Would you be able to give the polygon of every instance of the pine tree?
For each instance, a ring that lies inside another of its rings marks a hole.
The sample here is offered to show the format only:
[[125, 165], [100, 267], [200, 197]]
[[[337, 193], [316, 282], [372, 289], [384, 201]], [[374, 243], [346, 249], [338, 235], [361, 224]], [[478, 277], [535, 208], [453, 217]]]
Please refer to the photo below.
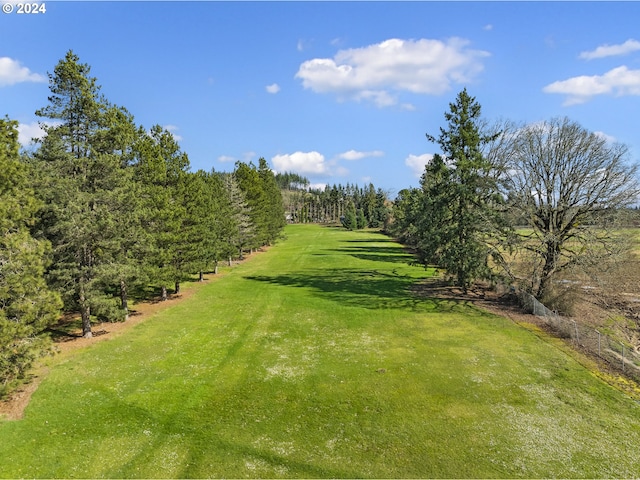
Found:
[[130, 177], [125, 154], [133, 138], [126, 139], [126, 132], [134, 131], [130, 116], [124, 109], [111, 105], [100, 94], [96, 79], [90, 76], [90, 66], [79, 63], [78, 57], [70, 50], [49, 76], [51, 94], [48, 106], [36, 112], [37, 115], [59, 122], [45, 128], [47, 133], [34, 157], [34, 163], [37, 167], [38, 194], [44, 202], [36, 229], [39, 235], [49, 240], [53, 247], [53, 264], [47, 273], [48, 279], [62, 295], [67, 310], [80, 310], [84, 336], [91, 337], [91, 314], [107, 320], [122, 319], [125, 313], [108, 290], [113, 279], [113, 267], [121, 256], [123, 230], [119, 222], [130, 210]]
[[282, 196], [277, 184], [275, 176], [264, 158], [259, 158], [258, 174], [261, 182], [265, 205], [265, 215], [264, 220], [266, 223], [266, 236], [265, 240], [267, 245], [271, 244], [279, 235], [286, 224], [285, 213]]
[[[234, 246], [239, 255], [242, 260], [244, 248], [252, 243], [255, 233], [255, 228], [250, 215], [251, 210], [246, 200], [244, 192], [239, 187], [234, 174], [227, 174], [224, 178], [225, 187], [229, 201], [230, 211], [228, 219], [228, 225], [224, 230], [227, 234], [228, 244]], [[229, 253], [229, 265], [231, 265], [231, 253]]]
[[44, 280], [45, 260], [51, 248], [47, 241], [34, 239], [29, 232], [39, 205], [30, 186], [30, 172], [27, 166], [19, 161], [17, 122], [0, 119], [0, 398], [6, 394], [21, 380], [36, 358], [48, 351], [49, 342], [40, 334], [58, 319], [62, 305], [59, 296], [48, 289]]
[[185, 278], [188, 267], [188, 240], [182, 235], [183, 223], [187, 219], [184, 194], [187, 186], [187, 172], [189, 165], [188, 157], [181, 150], [171, 133], [156, 124], [149, 132], [141, 132], [136, 148], [135, 178], [141, 195], [144, 228], [149, 236], [149, 250], [145, 258], [145, 267], [151, 282], [161, 287], [161, 299], [166, 301], [168, 284], [174, 283], [175, 291], [179, 290], [180, 282]]
[[244, 194], [249, 210], [249, 215], [254, 228], [253, 235], [251, 239], [251, 243], [247, 246], [252, 249], [268, 244], [269, 232], [268, 228], [269, 220], [269, 214], [268, 203], [263, 183], [259, 173], [254, 164], [246, 164], [241, 162], [237, 162], [234, 172], [234, 177], [238, 186]]
[[367, 224], [367, 220], [364, 213], [363, 209], [358, 209], [356, 215], [356, 227], [357, 229], [361, 229], [366, 228]]
[[345, 210], [345, 214], [342, 220], [343, 226], [349, 230], [353, 230], [357, 228], [357, 216], [355, 206], [352, 201], [348, 201], [347, 206]]

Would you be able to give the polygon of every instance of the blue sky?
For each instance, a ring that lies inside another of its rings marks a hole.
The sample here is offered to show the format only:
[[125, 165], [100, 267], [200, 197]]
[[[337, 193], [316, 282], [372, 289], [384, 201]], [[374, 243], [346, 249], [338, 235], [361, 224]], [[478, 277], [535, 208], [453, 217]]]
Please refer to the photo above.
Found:
[[109, 101], [127, 108], [141, 126], [161, 125], [171, 130], [190, 159], [193, 169], [231, 171], [236, 160], [255, 161], [264, 156], [276, 171], [294, 171], [308, 177], [313, 184], [371, 183], [393, 193], [417, 183], [424, 164], [439, 147], [428, 142], [424, 133], [438, 134], [449, 104], [464, 87], [479, 101], [484, 118], [534, 122], [565, 115], [589, 129], [631, 146], [632, 160], [640, 161], [640, 2], [230, 2], [127, 2], [45, 1], [46, 13], [17, 14], [18, 2], [11, 0], [13, 12], [0, 14], [0, 115], [19, 121], [23, 140], [38, 134], [36, 110], [47, 105], [48, 87], [47, 75], [70, 48], [89, 66]]

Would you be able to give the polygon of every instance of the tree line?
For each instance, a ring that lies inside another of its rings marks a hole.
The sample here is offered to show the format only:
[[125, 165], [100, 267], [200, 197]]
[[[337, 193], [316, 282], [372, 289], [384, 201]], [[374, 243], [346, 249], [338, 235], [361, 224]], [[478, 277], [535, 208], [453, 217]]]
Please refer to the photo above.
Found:
[[625, 217], [639, 200], [638, 163], [631, 159], [628, 147], [589, 131], [567, 117], [529, 124], [519, 124], [509, 121], [490, 123], [482, 117], [480, 104], [464, 88], [445, 114], [446, 125], [437, 136], [427, 134], [427, 139], [440, 147], [442, 153], [434, 155], [422, 174], [419, 187], [402, 189], [396, 198], [389, 232], [416, 250], [421, 263], [440, 267], [455, 284], [465, 290], [478, 278], [501, 279], [526, 290], [546, 302], [553, 302], [557, 295], [556, 281], [569, 272], [585, 275], [594, 280], [611, 261], [623, 261], [629, 251], [625, 236], [617, 234], [616, 229], [627, 224]]
[[290, 223], [340, 223], [350, 230], [366, 228], [386, 228], [390, 217], [392, 203], [389, 199], [386, 192], [370, 183], [365, 187], [349, 184], [328, 186], [322, 189], [309, 188], [310, 184], [309, 180], [299, 175], [286, 172], [276, 174], [276, 180], [283, 190], [285, 208], [287, 212], [287, 217]]
[[257, 165], [237, 162], [233, 173], [191, 171], [188, 157], [169, 131], [155, 124], [149, 130], [135, 124], [133, 116], [124, 108], [111, 103], [101, 94], [97, 79], [90, 76], [90, 69], [70, 50], [49, 75], [50, 94], [47, 105], [36, 112], [46, 133], [29, 152], [19, 151], [17, 122], [0, 118], [0, 396], [11, 388], [47, 348], [42, 332], [59, 320], [61, 312], [80, 312], [84, 337], [92, 337], [92, 322], [126, 320], [131, 291], [147, 296], [159, 293], [163, 301], [170, 291], [179, 292], [181, 283], [195, 275], [217, 271], [218, 262], [241, 258], [244, 252], [275, 242], [285, 224], [284, 206], [276, 178], [263, 157]]

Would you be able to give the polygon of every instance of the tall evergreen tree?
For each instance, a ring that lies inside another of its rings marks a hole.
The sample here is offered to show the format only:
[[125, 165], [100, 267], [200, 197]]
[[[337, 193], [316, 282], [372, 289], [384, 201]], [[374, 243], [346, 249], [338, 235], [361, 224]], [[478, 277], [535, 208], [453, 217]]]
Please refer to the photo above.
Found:
[[269, 210], [263, 183], [259, 173], [254, 164], [246, 164], [238, 161], [233, 175], [239, 188], [243, 191], [249, 210], [249, 215], [254, 228], [253, 236], [251, 243], [247, 246], [251, 249], [259, 247], [268, 243], [268, 236]]
[[279, 235], [286, 224], [284, 207], [282, 196], [274, 175], [264, 158], [259, 158], [258, 174], [261, 182], [265, 205], [266, 238], [265, 239], [267, 244], [271, 244]]
[[[250, 215], [251, 210], [246, 200], [244, 193], [238, 185], [234, 174], [227, 174], [224, 178], [225, 187], [229, 201], [230, 213], [227, 219], [229, 225], [224, 230], [227, 234], [228, 244], [234, 246], [239, 255], [242, 260], [244, 248], [248, 245], [252, 244], [255, 233], [255, 228]], [[229, 266], [231, 263], [231, 253], [229, 253]]]
[[183, 153], [171, 133], [156, 124], [149, 132], [142, 132], [136, 147], [135, 179], [139, 186], [143, 211], [143, 225], [149, 236], [150, 247], [145, 260], [147, 273], [153, 283], [160, 286], [162, 299], [166, 301], [168, 284], [174, 283], [175, 290], [179, 290], [180, 283], [185, 277], [188, 266], [188, 239], [181, 234], [187, 217], [184, 194], [187, 184], [187, 172], [190, 164], [187, 155]]
[[[441, 128], [439, 138], [426, 134], [429, 141], [437, 143], [442, 150], [448, 171], [441, 188], [433, 200], [438, 209], [445, 204], [446, 212], [438, 212], [447, 218], [446, 228], [435, 231], [422, 230], [424, 242], [434, 245], [433, 236], [438, 236], [439, 256], [430, 260], [437, 260], [456, 280], [456, 284], [466, 290], [477, 277], [488, 273], [487, 261], [490, 250], [484, 240], [496, 216], [496, 204], [500, 201], [493, 171], [496, 167], [483, 156], [483, 147], [496, 137], [482, 134], [481, 105], [464, 89], [450, 105], [450, 112], [445, 113], [447, 128]], [[424, 251], [431, 256], [432, 251]]]
[[342, 220], [343, 226], [349, 230], [353, 230], [358, 228], [357, 223], [357, 215], [355, 206], [352, 200], [347, 201], [347, 206], [345, 210], [345, 214]]
[[34, 360], [48, 350], [48, 341], [40, 334], [58, 319], [62, 305], [59, 296], [48, 289], [44, 279], [46, 259], [51, 247], [47, 241], [33, 239], [29, 230], [39, 206], [30, 183], [30, 173], [26, 165], [19, 160], [17, 122], [0, 119], [0, 398], [9, 392], [32, 365]]
[[36, 231], [52, 243], [54, 263], [48, 272], [48, 278], [63, 296], [66, 309], [80, 310], [84, 336], [91, 337], [91, 314], [107, 319], [121, 319], [124, 314], [110, 293], [104, 291], [113, 273], [110, 266], [118, 261], [122, 243], [122, 230], [118, 221], [130, 210], [130, 179], [123, 153], [128, 148], [123, 132], [133, 127], [121, 119], [131, 119], [125, 110], [109, 104], [100, 94], [96, 79], [90, 76], [90, 66], [79, 63], [78, 57], [70, 50], [49, 76], [51, 94], [48, 106], [35, 112], [39, 116], [58, 121], [52, 126], [45, 127], [46, 135], [34, 157], [39, 174], [37, 191], [44, 204]]

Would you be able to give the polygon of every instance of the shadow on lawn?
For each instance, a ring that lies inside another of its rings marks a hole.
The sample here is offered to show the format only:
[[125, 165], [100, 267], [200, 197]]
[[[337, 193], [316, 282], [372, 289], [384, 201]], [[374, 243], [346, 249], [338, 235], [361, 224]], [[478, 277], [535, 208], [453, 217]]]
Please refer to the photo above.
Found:
[[362, 260], [409, 264], [415, 258], [409, 254], [402, 252], [400, 249], [391, 247], [367, 246], [348, 246], [350, 247], [334, 249], [333, 252], [345, 253]]
[[[376, 238], [350, 239], [340, 241], [337, 248], [326, 249], [310, 255], [314, 256], [346, 255], [372, 263], [363, 264], [363, 269], [346, 269], [340, 268], [311, 270], [274, 275], [256, 275], [243, 277], [248, 280], [286, 287], [310, 289], [316, 296], [335, 301], [340, 304], [370, 309], [401, 309], [413, 311], [436, 312], [447, 312], [469, 307], [470, 302], [461, 299], [432, 297], [417, 294], [416, 283], [422, 280], [414, 276], [403, 274], [401, 266], [411, 265], [415, 260], [414, 256], [381, 232]], [[371, 262], [377, 262], [381, 270], [376, 269], [376, 264]], [[389, 263], [399, 266], [394, 269]]]
[[414, 277], [398, 274], [395, 270], [389, 273], [376, 270], [327, 269], [326, 270], [277, 275], [266, 275], [246, 276], [248, 280], [295, 288], [308, 288], [321, 297], [329, 299], [341, 304], [371, 309], [403, 309], [415, 311], [451, 311], [465, 303], [457, 300], [419, 297], [414, 294], [412, 288], [417, 281]]

